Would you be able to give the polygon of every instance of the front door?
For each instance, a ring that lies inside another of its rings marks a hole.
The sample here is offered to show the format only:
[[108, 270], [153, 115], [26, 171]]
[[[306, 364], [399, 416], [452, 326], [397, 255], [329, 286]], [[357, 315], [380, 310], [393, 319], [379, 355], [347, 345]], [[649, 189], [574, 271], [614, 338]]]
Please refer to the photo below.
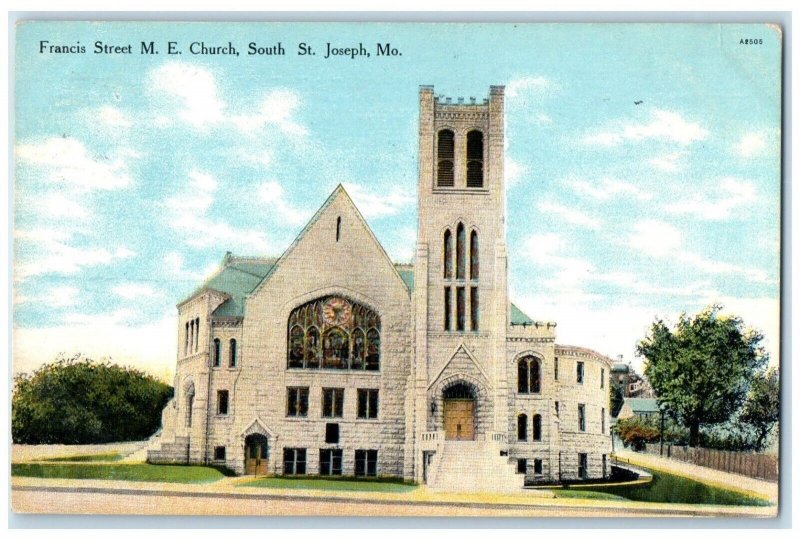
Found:
[[474, 440], [475, 436], [474, 399], [444, 399], [444, 421], [445, 435], [447, 440]]
[[248, 440], [246, 444], [245, 469], [245, 474], [250, 475], [263, 475], [267, 474], [268, 468], [268, 446], [266, 438], [263, 439], [259, 438], [258, 439]]

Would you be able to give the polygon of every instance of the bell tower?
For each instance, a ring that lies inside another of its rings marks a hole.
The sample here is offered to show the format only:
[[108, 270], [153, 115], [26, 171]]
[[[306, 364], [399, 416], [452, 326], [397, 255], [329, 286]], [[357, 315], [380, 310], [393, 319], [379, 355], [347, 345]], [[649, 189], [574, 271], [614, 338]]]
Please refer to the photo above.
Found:
[[478, 404], [477, 437], [494, 430], [505, 430], [506, 415], [505, 352], [508, 304], [507, 291], [507, 262], [505, 240], [504, 131], [504, 86], [490, 86], [488, 99], [454, 99], [435, 94], [433, 86], [421, 86], [419, 93], [419, 180], [418, 187], [419, 217], [415, 269], [416, 376], [418, 431], [442, 429], [436, 409], [438, 396], [431, 395], [431, 388], [442, 376], [455, 376], [472, 368], [465, 363], [474, 364], [475, 378], [482, 380], [484, 397], [490, 403]]

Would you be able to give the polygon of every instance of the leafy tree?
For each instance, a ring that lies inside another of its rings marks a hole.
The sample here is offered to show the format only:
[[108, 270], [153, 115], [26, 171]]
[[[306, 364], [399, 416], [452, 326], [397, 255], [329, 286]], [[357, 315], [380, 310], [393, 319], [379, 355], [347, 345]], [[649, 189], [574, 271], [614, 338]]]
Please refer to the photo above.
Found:
[[623, 384], [611, 384], [610, 411], [612, 417], [617, 417], [618, 414], [624, 403], [623, 388]]
[[770, 432], [779, 420], [779, 397], [780, 389], [777, 369], [773, 368], [765, 372], [757, 374], [752, 380], [749, 393], [742, 409], [740, 420], [753, 428], [756, 434], [756, 440], [754, 446], [756, 451], [762, 451], [766, 445]]
[[737, 411], [746, 398], [749, 384], [753, 376], [767, 361], [767, 355], [760, 343], [763, 337], [759, 332], [744, 328], [741, 318], [720, 315], [721, 306], [714, 304], [692, 318], [683, 313], [673, 332], [661, 319], [654, 322], [647, 337], [637, 345], [637, 352], [646, 359], [644, 372], [662, 403], [666, 402], [688, 428], [690, 446], [698, 446], [701, 425], [725, 422]]
[[79, 355], [69, 358], [59, 357], [57, 361], [42, 366], [31, 375], [23, 374], [15, 377], [12, 399], [12, 438], [15, 443], [32, 444], [85, 444], [144, 439], [155, 432], [160, 425], [161, 411], [174, 392], [171, 387], [140, 371], [109, 363], [96, 363]]
[[618, 420], [616, 428], [621, 440], [626, 447], [630, 446], [636, 450], [641, 450], [644, 443], [651, 442], [659, 440], [660, 436], [659, 429], [651, 422], [635, 416]]

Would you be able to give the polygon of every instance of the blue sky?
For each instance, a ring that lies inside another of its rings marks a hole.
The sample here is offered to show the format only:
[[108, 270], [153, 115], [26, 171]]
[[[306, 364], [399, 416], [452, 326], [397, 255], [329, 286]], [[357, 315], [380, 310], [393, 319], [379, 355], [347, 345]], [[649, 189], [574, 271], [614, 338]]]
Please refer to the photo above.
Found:
[[[419, 84], [434, 84], [437, 95], [485, 98], [491, 84], [506, 84], [509, 283], [513, 300], [535, 319], [557, 321], [559, 342], [585, 346], [635, 362], [633, 350], [656, 315], [674, 321], [681, 311], [694, 312], [716, 300], [763, 332], [774, 357], [778, 341], [780, 152], [780, 39], [768, 26], [664, 25], [380, 25], [140, 24], [34, 23], [17, 28], [16, 71], [14, 334], [15, 371], [29, 370], [61, 351], [84, 353], [142, 367], [167, 378], [175, 367], [175, 304], [213, 270], [226, 251], [251, 255], [279, 255], [339, 182], [343, 183], [393, 260], [411, 261], [416, 234], [417, 116]], [[95, 40], [123, 45], [155, 40], [161, 55], [92, 55]], [[327, 41], [341, 47], [363, 42], [373, 57], [322, 59]], [[235, 44], [239, 57], [190, 55], [188, 45], [198, 40], [210, 45]], [[87, 54], [39, 54], [40, 39], [55, 44], [84, 44]], [[246, 56], [248, 42], [267, 46], [281, 41], [287, 56]], [[403, 56], [375, 58], [375, 42], [391, 42]], [[301, 41], [320, 51], [316, 57], [296, 56]], [[166, 56], [166, 41], [177, 41], [182, 55]], [[763, 39], [762, 45], [740, 45], [741, 38]]]

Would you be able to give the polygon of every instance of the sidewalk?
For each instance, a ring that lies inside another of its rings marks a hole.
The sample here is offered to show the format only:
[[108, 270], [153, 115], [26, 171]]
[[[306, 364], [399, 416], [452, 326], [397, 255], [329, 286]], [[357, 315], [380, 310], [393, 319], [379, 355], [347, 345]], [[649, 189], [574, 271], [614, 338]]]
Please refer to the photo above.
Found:
[[616, 456], [624, 461], [630, 461], [630, 464], [658, 470], [692, 479], [696, 479], [715, 486], [750, 495], [755, 495], [769, 498], [770, 501], [777, 503], [778, 499], [778, 483], [761, 480], [696, 465], [651, 454], [633, 452], [629, 450], [620, 450], [615, 452]]

